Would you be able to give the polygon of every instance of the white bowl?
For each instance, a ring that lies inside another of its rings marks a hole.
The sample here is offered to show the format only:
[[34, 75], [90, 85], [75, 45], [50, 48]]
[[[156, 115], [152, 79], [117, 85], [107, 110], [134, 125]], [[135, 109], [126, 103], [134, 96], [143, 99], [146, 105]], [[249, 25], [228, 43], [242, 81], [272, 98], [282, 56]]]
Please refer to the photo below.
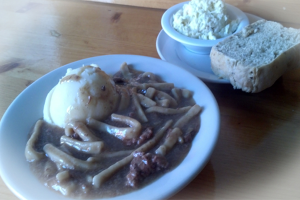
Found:
[[[192, 38], [184, 35], [180, 33], [173, 28], [173, 15], [179, 10], [183, 8], [183, 5], [189, 3], [189, 1], [187, 2], [183, 2], [175, 5], [166, 10], [162, 17], [161, 22], [162, 27], [168, 36], [181, 43], [189, 50], [200, 54], [209, 54], [211, 50], [212, 47], [221, 41], [230, 36], [230, 35], [225, 37], [214, 40], [208, 40]], [[233, 6], [225, 3], [226, 7], [227, 13], [229, 17], [231, 20], [238, 19], [239, 23], [237, 30], [234, 32], [239, 32], [244, 27], [248, 25], [249, 21], [246, 15], [246, 14], [236, 7]]]
[[67, 68], [77, 68], [83, 65], [96, 64], [100, 66], [107, 74], [112, 75], [120, 69], [120, 65], [124, 62], [132, 65], [137, 70], [149, 71], [159, 75], [166, 81], [174, 83], [176, 87], [185, 88], [194, 91], [194, 98], [197, 104], [203, 106], [204, 109], [200, 116], [201, 120], [201, 127], [194, 139], [190, 151], [181, 164], [171, 171], [165, 174], [160, 178], [142, 189], [124, 195], [111, 198], [115, 200], [132, 199], [166, 199], [188, 184], [202, 169], [206, 164], [210, 156], [218, 138], [220, 122], [220, 115], [217, 103], [212, 93], [202, 81], [185, 70], [174, 65], [158, 59], [143, 56], [127, 55], [109, 55], [85, 59], [68, 64], [53, 71], [47, 74], [32, 84], [21, 93], [12, 103], [4, 114], [0, 124], [0, 173], [3, 180], [19, 199], [41, 199], [45, 200], [62, 199], [66, 200], [69, 199], [49, 189], [42, 184], [38, 180], [31, 171], [29, 165], [25, 158], [24, 152], [29, 132], [37, 120], [43, 117], [43, 107], [47, 93], [55, 86], [60, 78], [65, 75]]

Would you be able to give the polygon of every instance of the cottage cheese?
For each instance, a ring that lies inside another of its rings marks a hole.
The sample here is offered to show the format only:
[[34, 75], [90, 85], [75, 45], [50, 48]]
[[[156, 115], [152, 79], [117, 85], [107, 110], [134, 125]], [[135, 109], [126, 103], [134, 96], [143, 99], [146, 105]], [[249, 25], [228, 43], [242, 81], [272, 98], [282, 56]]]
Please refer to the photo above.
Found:
[[231, 21], [226, 14], [226, 8], [224, 3], [220, 0], [191, 0], [189, 3], [184, 5], [173, 17], [173, 27], [179, 32], [189, 37], [200, 39], [211, 40], [215, 40], [226, 36], [233, 33], [237, 29], [238, 21], [236, 20]]

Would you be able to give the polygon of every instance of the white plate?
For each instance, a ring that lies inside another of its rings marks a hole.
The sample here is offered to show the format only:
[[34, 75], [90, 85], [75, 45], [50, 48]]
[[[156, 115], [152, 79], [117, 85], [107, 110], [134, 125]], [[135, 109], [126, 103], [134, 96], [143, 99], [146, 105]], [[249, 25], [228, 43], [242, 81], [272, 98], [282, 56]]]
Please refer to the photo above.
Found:
[[0, 173], [4, 181], [7, 185], [19, 198], [31, 200], [40, 199], [68, 199], [57, 193], [52, 191], [41, 184], [29, 169], [29, 164], [25, 161], [24, 151], [29, 132], [36, 121], [42, 117], [43, 107], [46, 96], [50, 90], [66, 72], [66, 68], [77, 68], [83, 65], [97, 64], [107, 73], [111, 75], [115, 73], [123, 62], [133, 65], [135, 69], [152, 72], [162, 77], [165, 81], [175, 83], [175, 87], [186, 88], [192, 90], [197, 104], [202, 105], [204, 109], [201, 115], [201, 125], [200, 130], [194, 139], [191, 149], [187, 156], [179, 166], [153, 183], [141, 189], [131, 193], [111, 199], [165, 199], [177, 192], [187, 184], [202, 170], [209, 158], [217, 140], [219, 131], [220, 121], [219, 109], [216, 100], [211, 92], [204, 83], [187, 71], [162, 60], [148, 57], [131, 55], [108, 55], [90, 58], [71, 63], [52, 71], [36, 81], [23, 91], [11, 104], [3, 116], [0, 126]]
[[[156, 43], [156, 48], [159, 55], [161, 59], [181, 67], [186, 69], [204, 81], [212, 82], [217, 83], [231, 83], [226, 79], [220, 79], [212, 72], [210, 63], [210, 59], [209, 55], [203, 55], [192, 52], [188, 50], [180, 43], [171, 38], [162, 30], [161, 30], [157, 38]], [[250, 23], [252, 23], [263, 18], [247, 13], [246, 14]]]

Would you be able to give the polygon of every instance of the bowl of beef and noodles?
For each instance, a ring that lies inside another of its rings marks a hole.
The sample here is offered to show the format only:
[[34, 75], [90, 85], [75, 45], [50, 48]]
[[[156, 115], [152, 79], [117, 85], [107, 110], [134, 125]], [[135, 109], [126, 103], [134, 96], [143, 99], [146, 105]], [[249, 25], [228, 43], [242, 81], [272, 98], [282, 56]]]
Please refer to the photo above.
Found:
[[[59, 68], [47, 74], [33, 83], [16, 98], [3, 116], [0, 127], [1, 176], [10, 189], [21, 199], [37, 199], [47, 197], [51, 199], [66, 199], [70, 198], [81, 199], [125, 199], [139, 198], [158, 199], [168, 198], [190, 182], [201, 170], [208, 160], [217, 140], [219, 131], [220, 117], [217, 103], [213, 95], [203, 82], [185, 70], [163, 61], [153, 58], [131, 55], [107, 55], [77, 61]], [[155, 189], [155, 194], [147, 195]]]

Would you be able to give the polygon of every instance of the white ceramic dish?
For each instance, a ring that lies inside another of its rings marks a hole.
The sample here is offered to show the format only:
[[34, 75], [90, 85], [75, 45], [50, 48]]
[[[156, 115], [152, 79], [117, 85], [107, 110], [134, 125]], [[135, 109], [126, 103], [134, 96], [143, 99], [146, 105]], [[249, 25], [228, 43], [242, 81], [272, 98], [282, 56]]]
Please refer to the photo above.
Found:
[[191, 149], [184, 161], [176, 168], [163, 176], [153, 183], [141, 189], [131, 193], [113, 198], [117, 200], [124, 199], [165, 199], [177, 192], [192, 180], [201, 170], [205, 165], [210, 156], [218, 137], [220, 121], [219, 109], [216, 100], [211, 92], [204, 83], [190, 73], [183, 69], [161, 60], [142, 56], [128, 55], [109, 55], [90, 58], [71, 63], [57, 69], [44, 76], [36, 81], [23, 91], [11, 104], [3, 116], [0, 126], [0, 173], [2, 178], [9, 188], [13, 191], [15, 195], [21, 199], [68, 199], [57, 193], [50, 190], [40, 183], [30, 170], [29, 165], [25, 160], [24, 151], [29, 132], [36, 121], [42, 117], [43, 107], [46, 96], [51, 89], [65, 73], [67, 68], [75, 68], [93, 63], [98, 65], [107, 73], [111, 75], [117, 71], [122, 63], [126, 62], [133, 65], [135, 69], [152, 72], [161, 76], [165, 81], [175, 83], [175, 87], [183, 87], [194, 91], [194, 96], [196, 103], [204, 107], [201, 117], [201, 125], [200, 130], [194, 139]]
[[[179, 10], [183, 8], [184, 4], [188, 4], [189, 2], [188, 0], [187, 2], [183, 2], [175, 5], [166, 10], [162, 17], [161, 22], [162, 27], [164, 31], [167, 35], [183, 45], [189, 50], [196, 53], [203, 54], [209, 54], [212, 47], [221, 41], [230, 36], [230, 35], [225, 37], [214, 40], [209, 40], [197, 39], [186, 36], [176, 31], [173, 27], [173, 15]], [[227, 16], [232, 20], [238, 20], [239, 24], [235, 32], [239, 32], [244, 27], [248, 25], [249, 21], [245, 13], [240, 10], [240, 9], [229, 4], [225, 3], [226, 11]]]
[[[156, 43], [156, 48], [159, 55], [161, 59], [181, 67], [186, 69], [204, 81], [218, 83], [231, 83], [226, 79], [220, 79], [212, 72], [211, 68], [210, 59], [209, 55], [203, 55], [192, 52], [188, 50], [180, 43], [176, 41], [170, 37], [162, 30], [161, 30], [157, 38]], [[251, 24], [252, 23], [263, 18], [250, 14], [246, 13], [246, 14]]]

